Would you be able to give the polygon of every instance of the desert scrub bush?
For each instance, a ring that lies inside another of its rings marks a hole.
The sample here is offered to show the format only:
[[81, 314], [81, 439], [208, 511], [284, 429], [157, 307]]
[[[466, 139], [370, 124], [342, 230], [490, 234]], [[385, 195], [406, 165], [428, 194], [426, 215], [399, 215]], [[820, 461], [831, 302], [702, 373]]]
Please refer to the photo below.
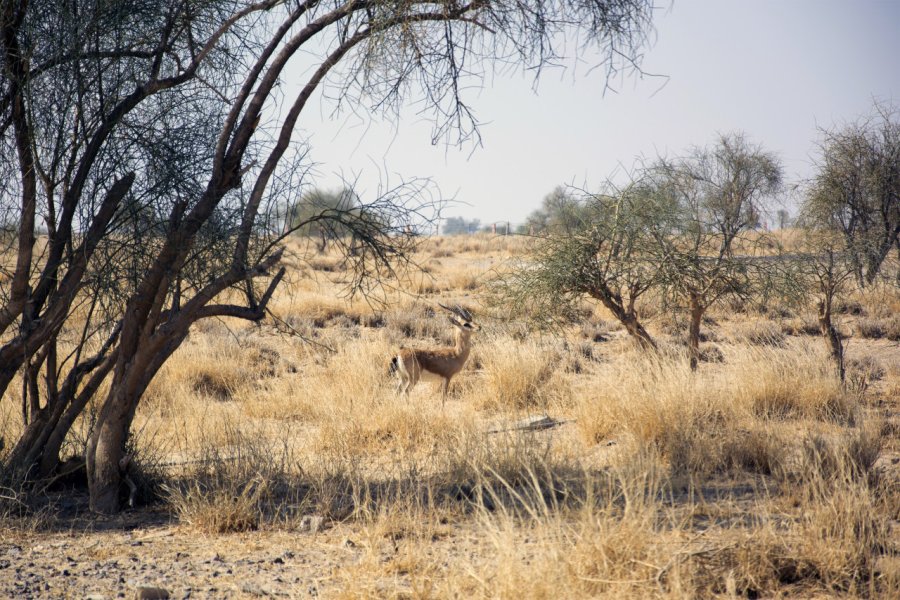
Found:
[[797, 462], [786, 475], [789, 480], [803, 484], [802, 490], [807, 494], [807, 499], [814, 499], [826, 496], [831, 485], [842, 482], [870, 481], [869, 476], [883, 446], [883, 435], [880, 423], [868, 421], [839, 435], [826, 436], [815, 431], [808, 432], [803, 438]]
[[[313, 446], [317, 453], [334, 457], [341, 460], [358, 461], [388, 457], [392, 460], [399, 458], [421, 456], [431, 457], [434, 452], [440, 452], [456, 443], [461, 431], [475, 426], [465, 415], [452, 417], [440, 411], [439, 394], [418, 401], [395, 395], [365, 409], [365, 418], [360, 416], [360, 406], [354, 409], [347, 405], [335, 406], [326, 414], [320, 416], [318, 422], [319, 426], [313, 440]], [[422, 404], [431, 404], [430, 410]]]
[[466, 269], [457, 269], [446, 275], [447, 285], [447, 289], [452, 290], [472, 291], [478, 289], [480, 284], [479, 273]]
[[564, 382], [553, 377], [560, 364], [560, 356], [556, 350], [534, 341], [517, 342], [507, 337], [499, 337], [492, 340], [482, 341], [477, 346], [479, 359], [482, 369], [479, 385], [472, 390], [473, 400], [481, 408], [492, 410], [521, 410], [546, 408], [551, 399], [564, 396], [566, 392]]
[[393, 341], [398, 342], [406, 338], [425, 341], [441, 341], [448, 344], [452, 343], [452, 338], [450, 334], [450, 326], [443, 316], [438, 316], [434, 308], [417, 303], [411, 305], [398, 307], [387, 312], [384, 317], [388, 335], [392, 337]]
[[294, 396], [281, 400], [308, 407], [310, 414], [326, 416], [336, 408], [352, 410], [366, 409], [378, 403], [387, 395], [393, 393], [388, 370], [393, 350], [387, 341], [380, 337], [371, 339], [351, 339], [340, 345], [332, 351], [322, 355], [323, 360], [307, 365], [302, 375], [302, 379], [294, 388]]
[[253, 384], [262, 373], [258, 373], [247, 367], [246, 356], [252, 352], [247, 344], [236, 343], [234, 335], [205, 333], [193, 336], [183, 344], [163, 367], [150, 385], [146, 395], [149, 406], [155, 404], [165, 406], [177, 404], [185, 397], [196, 397], [218, 401], [229, 401]]
[[540, 510], [547, 501], [555, 505], [567, 499], [583, 498], [584, 483], [590, 476], [575, 455], [556, 446], [551, 436], [537, 436], [532, 433], [517, 431], [502, 431], [486, 435], [470, 428], [456, 439], [454, 446], [449, 446], [442, 458], [440, 473], [445, 486], [455, 491], [458, 498], [485, 505], [520, 510]]
[[869, 383], [880, 380], [885, 377], [887, 371], [881, 361], [871, 354], [864, 354], [860, 356], [848, 359], [845, 364], [847, 373], [847, 378], [849, 382], [857, 381], [862, 382], [856, 386], [865, 389]]
[[216, 432], [203, 432], [198, 448], [184, 458], [180, 475], [162, 486], [164, 499], [179, 521], [204, 533], [227, 533], [253, 530], [279, 519], [288, 518], [299, 507], [305, 506], [308, 499], [309, 489], [297, 468], [298, 461], [290, 441], [291, 431], [281, 426], [276, 433], [257, 427], [239, 424], [230, 419], [218, 424], [209, 424]]
[[780, 325], [783, 333], [792, 336], [817, 336], [821, 335], [821, 330], [818, 322], [815, 316], [810, 314], [805, 314], [799, 317], [789, 318], [781, 321]]
[[489, 548], [481, 555], [451, 566], [443, 584], [446, 588], [473, 598], [638, 598], [664, 596], [691, 597], [694, 589], [684, 562], [672, 560], [673, 548], [680, 545], [680, 535], [671, 513], [665, 511], [658, 500], [661, 488], [650, 467], [643, 465], [630, 478], [616, 472], [598, 473], [583, 480], [579, 501], [561, 505], [538, 500], [525, 510], [513, 510], [491, 505], [480, 505], [478, 511], [481, 528], [488, 533]]
[[874, 575], [875, 561], [884, 552], [890, 552], [891, 533], [887, 514], [879, 507], [878, 488], [869, 475], [881, 444], [877, 426], [863, 427], [834, 440], [812, 433], [804, 439], [801, 459], [791, 493], [799, 495], [803, 511], [793, 523], [787, 536], [792, 540], [797, 574], [817, 581], [830, 590], [854, 595], [878, 590]]
[[654, 448], [664, 457], [673, 471], [706, 473], [727, 468], [730, 464], [746, 462], [728, 457], [726, 442], [735, 438], [735, 431], [743, 419], [741, 406], [731, 401], [727, 391], [721, 389], [725, 382], [709, 374], [692, 374], [684, 357], [644, 357], [633, 353], [613, 363], [601, 372], [592, 374], [588, 394], [579, 394], [575, 401], [575, 414], [580, 434], [589, 443], [595, 443], [617, 435], [641, 447]]
[[333, 322], [341, 319], [348, 320], [354, 324], [359, 324], [363, 315], [368, 312], [365, 307], [351, 304], [336, 297], [316, 294], [305, 294], [294, 300], [291, 315], [298, 315], [303, 318], [311, 320], [314, 326], [318, 328], [323, 328], [328, 326]]

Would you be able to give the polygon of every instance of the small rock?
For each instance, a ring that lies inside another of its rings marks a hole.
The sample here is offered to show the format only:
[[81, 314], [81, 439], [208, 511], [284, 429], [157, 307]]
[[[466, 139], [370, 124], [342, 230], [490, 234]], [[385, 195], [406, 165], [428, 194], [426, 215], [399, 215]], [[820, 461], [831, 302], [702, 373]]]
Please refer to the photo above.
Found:
[[168, 590], [159, 587], [141, 586], [137, 588], [134, 596], [135, 600], [168, 600], [170, 597]]

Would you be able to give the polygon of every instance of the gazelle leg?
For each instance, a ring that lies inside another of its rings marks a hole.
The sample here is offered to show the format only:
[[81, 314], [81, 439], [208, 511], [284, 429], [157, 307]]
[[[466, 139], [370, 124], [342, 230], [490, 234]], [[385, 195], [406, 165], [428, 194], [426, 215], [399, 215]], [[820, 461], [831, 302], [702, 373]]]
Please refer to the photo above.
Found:
[[446, 400], [447, 398], [450, 379], [449, 377], [443, 379], [441, 388], [442, 394], [442, 411], [445, 406]]

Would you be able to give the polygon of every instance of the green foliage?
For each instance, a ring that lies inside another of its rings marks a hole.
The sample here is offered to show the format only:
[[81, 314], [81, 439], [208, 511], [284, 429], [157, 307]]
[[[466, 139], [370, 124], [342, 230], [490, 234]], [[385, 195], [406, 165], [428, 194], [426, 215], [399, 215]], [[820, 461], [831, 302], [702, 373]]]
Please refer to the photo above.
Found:
[[574, 217], [567, 223], [548, 228], [526, 261], [500, 282], [495, 290], [502, 302], [520, 307], [534, 321], [546, 327], [547, 323], [572, 321], [578, 318], [580, 302], [586, 297], [594, 298], [608, 308], [643, 345], [652, 346], [652, 341], [638, 322], [635, 308], [637, 300], [655, 284], [659, 266], [646, 260], [647, 222], [656, 218], [652, 192], [638, 181], [624, 189], [566, 199], [561, 206], [577, 209], [568, 214]]

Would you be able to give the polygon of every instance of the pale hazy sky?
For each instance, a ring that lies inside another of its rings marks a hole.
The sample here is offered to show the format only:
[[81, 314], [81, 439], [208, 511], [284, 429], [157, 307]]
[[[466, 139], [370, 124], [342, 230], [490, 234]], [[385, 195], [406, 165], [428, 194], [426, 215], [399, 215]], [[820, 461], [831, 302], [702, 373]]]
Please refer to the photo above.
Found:
[[358, 179], [363, 194], [374, 193], [386, 173], [393, 183], [404, 177], [432, 177], [444, 196], [453, 196], [460, 204], [445, 210], [444, 215], [480, 219], [484, 223], [502, 220], [521, 222], [557, 184], [593, 185], [624, 165], [630, 167], [638, 156], [677, 155], [690, 146], [710, 143], [717, 132], [741, 130], [783, 159], [788, 181], [808, 176], [818, 128], [857, 118], [871, 109], [873, 100], [900, 102], [900, 0], [677, 0], [656, 12], [654, 42], [646, 52], [643, 67], [645, 72], [664, 74], [666, 78], [632, 77], [612, 82], [617, 92], [605, 92], [602, 72], [546, 72], [535, 92], [530, 76], [511, 75], [494, 79], [468, 98], [482, 124], [482, 148], [431, 146], [431, 125], [405, 110], [399, 123], [360, 121], [354, 117], [331, 118], [328, 104], [311, 105], [299, 124], [311, 142], [312, 158], [317, 162], [318, 186], [337, 187], [340, 175]]

